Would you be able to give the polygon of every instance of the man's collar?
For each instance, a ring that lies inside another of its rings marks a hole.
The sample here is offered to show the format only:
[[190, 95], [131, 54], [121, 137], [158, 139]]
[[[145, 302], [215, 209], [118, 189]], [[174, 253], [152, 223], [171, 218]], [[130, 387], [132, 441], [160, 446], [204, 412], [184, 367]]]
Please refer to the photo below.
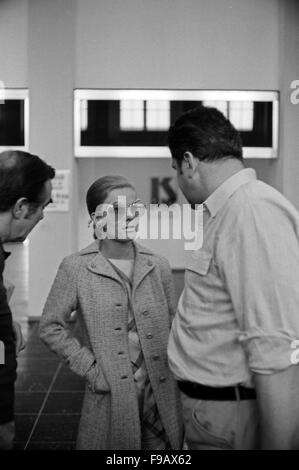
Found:
[[256, 173], [254, 169], [250, 168], [246, 168], [238, 172], [229, 178], [216, 189], [206, 200], [203, 204], [209, 211], [211, 216], [215, 217], [217, 213], [225, 203], [232, 195], [238, 188], [249, 182], [257, 179]]

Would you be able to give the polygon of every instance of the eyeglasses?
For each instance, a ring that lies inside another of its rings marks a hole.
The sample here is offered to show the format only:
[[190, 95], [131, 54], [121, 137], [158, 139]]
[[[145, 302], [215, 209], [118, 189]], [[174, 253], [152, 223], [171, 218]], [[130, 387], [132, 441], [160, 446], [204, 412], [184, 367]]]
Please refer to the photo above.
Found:
[[138, 217], [142, 217], [144, 215], [146, 208], [145, 204], [141, 200], [137, 200], [130, 204], [126, 205], [120, 204], [116, 202], [112, 204], [102, 204], [97, 211], [91, 214], [91, 220], [89, 223], [93, 222], [97, 224], [107, 217], [112, 216], [120, 220], [123, 218], [128, 217], [134, 218]]

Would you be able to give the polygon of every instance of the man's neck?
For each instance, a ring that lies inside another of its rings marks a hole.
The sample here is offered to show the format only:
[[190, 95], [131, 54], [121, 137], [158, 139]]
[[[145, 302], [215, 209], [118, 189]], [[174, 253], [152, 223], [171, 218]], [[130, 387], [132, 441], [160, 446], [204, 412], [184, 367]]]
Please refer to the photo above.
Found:
[[245, 168], [243, 162], [239, 160], [235, 159], [229, 159], [225, 160], [212, 163], [207, 163], [201, 168], [201, 172], [203, 185], [204, 201], [219, 187], [228, 179], [237, 173]]

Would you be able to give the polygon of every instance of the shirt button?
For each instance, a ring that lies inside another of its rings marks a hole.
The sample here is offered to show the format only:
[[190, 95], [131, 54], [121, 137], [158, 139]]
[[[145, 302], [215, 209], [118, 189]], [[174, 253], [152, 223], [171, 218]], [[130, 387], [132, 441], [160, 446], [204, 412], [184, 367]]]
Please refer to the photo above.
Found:
[[155, 354], [151, 357], [154, 358], [152, 359], [156, 361], [160, 359], [160, 358], [159, 354]]
[[144, 316], [148, 316], [149, 315], [149, 311], [146, 310], [142, 312]]
[[167, 382], [166, 381], [166, 377], [164, 376], [160, 376], [159, 381], [161, 383]]
[[150, 333], [147, 334], [147, 339], [152, 339], [153, 337], [154, 336]]

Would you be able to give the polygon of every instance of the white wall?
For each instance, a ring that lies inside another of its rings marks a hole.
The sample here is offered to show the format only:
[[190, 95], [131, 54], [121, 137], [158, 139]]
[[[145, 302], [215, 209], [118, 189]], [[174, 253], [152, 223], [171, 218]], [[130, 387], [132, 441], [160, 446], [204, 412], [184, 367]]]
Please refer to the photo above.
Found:
[[210, 88], [277, 89], [279, 85], [279, 58], [277, 53], [279, 46], [279, 0], [110, 0], [78, 0], [76, 28], [76, 87], [139, 88]]
[[26, 88], [28, 84], [27, 79], [27, 71], [28, 67], [27, 60], [27, 43], [28, 21], [28, 0], [0, 0], [0, 79], [4, 84], [6, 88], [14, 87], [21, 88]]
[[[43, 0], [29, 0], [28, 19], [28, 84], [30, 91], [30, 151], [39, 155], [57, 169], [70, 169], [74, 176], [73, 144], [72, 139], [73, 96], [74, 41], [74, 1], [70, 0], [49, 1]], [[44, 303], [58, 266], [63, 257], [76, 249], [77, 232], [73, 228], [74, 215], [76, 211], [76, 197], [71, 197], [69, 213], [47, 213], [45, 218], [30, 235], [29, 264], [29, 316], [40, 316]], [[77, 181], [73, 182], [75, 195], [77, 191]]]
[[[82, 160], [74, 163], [72, 136], [72, 89], [77, 88], [206, 88], [279, 90], [281, 94], [281, 127], [280, 158], [276, 161], [247, 162], [256, 168], [260, 177], [284, 192], [299, 209], [298, 177], [299, 173], [298, 144], [299, 106], [290, 105], [290, 81], [299, 78], [298, 61], [298, 17], [299, 3], [295, 0], [23, 0], [1, 0], [0, 5], [0, 78], [7, 87], [30, 87], [30, 151], [38, 153], [59, 169], [70, 168], [73, 175], [73, 189], [70, 213], [64, 214], [50, 214], [30, 236], [30, 316], [39, 316], [57, 267], [62, 257], [89, 241], [84, 195], [87, 187], [96, 177], [109, 173], [122, 173], [134, 180], [141, 196], [145, 199], [149, 196], [149, 176], [171, 176], [169, 160]], [[174, 266], [181, 261], [181, 253], [172, 245], [171, 251], [168, 255]]]
[[[280, 81], [279, 54], [281, 12], [279, 0], [250, 0], [166, 0], [162, 1], [150, 0], [101, 0], [78, 0], [76, 20], [76, 55], [75, 88], [111, 88], [248, 89], [278, 90]], [[123, 174], [135, 180], [138, 194], [149, 203], [150, 176], [173, 176], [169, 159], [136, 160], [108, 159], [81, 159], [77, 168], [80, 176], [79, 246], [84, 246], [90, 240], [90, 234], [86, 229], [87, 217], [84, 199], [87, 187], [98, 177], [108, 174]], [[163, 242], [142, 242], [166, 255], [174, 268], [183, 268], [185, 264], [183, 241]], [[247, 164], [255, 167], [260, 178], [280, 189], [282, 177], [279, 161], [258, 161], [250, 160]]]
[[299, 78], [299, 1], [295, 0], [290, 0], [284, 3], [289, 7], [284, 9], [281, 3], [281, 16], [282, 20], [281, 27], [282, 28], [281, 35], [283, 39], [280, 43], [279, 53], [280, 61], [279, 77], [281, 96], [280, 136], [281, 150], [281, 162], [283, 183], [282, 184], [284, 194], [299, 208], [299, 109], [299, 105], [292, 104], [290, 97], [290, 85], [292, 81]]

